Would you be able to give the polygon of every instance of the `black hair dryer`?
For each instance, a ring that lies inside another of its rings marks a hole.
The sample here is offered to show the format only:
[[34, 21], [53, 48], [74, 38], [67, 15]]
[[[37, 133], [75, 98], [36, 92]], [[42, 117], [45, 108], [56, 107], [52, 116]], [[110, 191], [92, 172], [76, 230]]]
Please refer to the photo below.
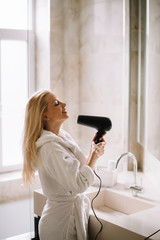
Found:
[[106, 117], [94, 116], [83, 115], [79, 115], [77, 121], [77, 123], [82, 125], [94, 128], [98, 130], [96, 138], [95, 137], [94, 141], [96, 144], [102, 141], [100, 139], [104, 134], [105, 132], [110, 130], [112, 127], [112, 123], [110, 119]]

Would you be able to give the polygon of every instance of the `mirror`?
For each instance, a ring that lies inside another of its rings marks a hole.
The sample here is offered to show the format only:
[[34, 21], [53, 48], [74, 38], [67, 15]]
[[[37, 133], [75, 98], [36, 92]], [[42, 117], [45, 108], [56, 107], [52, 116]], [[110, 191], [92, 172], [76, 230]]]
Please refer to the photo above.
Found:
[[151, 1], [147, 0], [140, 0], [139, 3], [139, 37], [138, 44], [139, 48], [138, 65], [138, 135], [138, 142], [141, 144], [152, 154], [160, 161], [160, 97], [160, 1], [158, 0]]

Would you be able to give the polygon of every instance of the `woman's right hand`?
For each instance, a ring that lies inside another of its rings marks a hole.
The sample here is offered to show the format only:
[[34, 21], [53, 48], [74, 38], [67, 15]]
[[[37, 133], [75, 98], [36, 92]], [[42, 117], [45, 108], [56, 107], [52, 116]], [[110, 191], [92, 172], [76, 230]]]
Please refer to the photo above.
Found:
[[92, 141], [91, 146], [91, 151], [94, 156], [95, 154], [95, 158], [97, 158], [97, 159], [104, 154], [105, 150], [106, 141], [105, 143], [104, 141], [97, 144], [96, 145], [94, 141]]
[[[104, 154], [105, 150], [106, 143], [103, 137], [99, 140], [101, 140], [102, 141], [97, 144], [95, 144], [94, 140], [96, 137], [97, 133], [96, 133], [91, 143], [90, 153], [89, 155], [88, 162], [88, 166], [89, 166], [94, 170], [96, 162], [100, 156], [102, 156]], [[104, 136], [106, 134], [102, 135]]]

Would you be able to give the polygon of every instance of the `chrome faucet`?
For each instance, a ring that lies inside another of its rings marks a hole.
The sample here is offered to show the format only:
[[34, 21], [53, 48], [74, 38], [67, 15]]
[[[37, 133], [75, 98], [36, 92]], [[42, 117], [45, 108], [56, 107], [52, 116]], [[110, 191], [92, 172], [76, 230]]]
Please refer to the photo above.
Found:
[[133, 161], [133, 165], [134, 169], [133, 168], [134, 178], [134, 182], [130, 187], [130, 189], [135, 190], [133, 191], [138, 192], [142, 191], [143, 188], [142, 187], [137, 185], [137, 160], [135, 156], [135, 155], [130, 152], [127, 152], [122, 154], [117, 158], [116, 163], [116, 169], [118, 166], [118, 164], [121, 159], [125, 156], [127, 156], [131, 157]]

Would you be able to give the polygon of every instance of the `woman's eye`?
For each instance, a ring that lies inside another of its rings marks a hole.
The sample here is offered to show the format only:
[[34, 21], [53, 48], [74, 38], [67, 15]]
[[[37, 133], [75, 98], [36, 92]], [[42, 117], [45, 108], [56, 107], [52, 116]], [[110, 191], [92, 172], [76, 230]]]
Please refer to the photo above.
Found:
[[58, 106], [59, 105], [59, 101], [56, 100], [55, 102], [55, 106]]

